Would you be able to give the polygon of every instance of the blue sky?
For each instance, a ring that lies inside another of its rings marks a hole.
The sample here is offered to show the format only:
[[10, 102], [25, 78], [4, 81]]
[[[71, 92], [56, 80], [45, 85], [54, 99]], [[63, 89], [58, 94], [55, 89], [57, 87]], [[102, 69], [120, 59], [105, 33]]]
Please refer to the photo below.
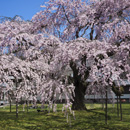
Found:
[[39, 6], [42, 5], [47, 1], [49, 0], [0, 0], [0, 16], [14, 17], [15, 15], [19, 15], [23, 17], [25, 21], [26, 20], [31, 20], [32, 16], [41, 10], [42, 10], [44, 9]]

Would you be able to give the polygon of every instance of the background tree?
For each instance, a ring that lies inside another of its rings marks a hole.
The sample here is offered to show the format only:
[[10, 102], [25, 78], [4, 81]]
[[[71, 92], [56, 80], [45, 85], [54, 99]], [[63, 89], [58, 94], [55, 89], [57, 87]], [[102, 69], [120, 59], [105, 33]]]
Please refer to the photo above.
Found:
[[31, 92], [31, 87], [29, 86], [33, 86], [35, 82], [36, 84], [36, 79], [38, 78], [37, 74], [32, 71], [31, 67], [28, 62], [22, 61], [22, 60], [17, 58], [17, 57], [10, 54], [11, 55], [4, 55], [0, 56], [0, 75], [1, 73], [0, 79], [1, 83], [7, 84], [6, 85], [6, 93], [12, 91], [15, 97], [16, 105], [16, 117], [18, 117], [18, 102], [22, 96], [24, 96], [26, 97], [30, 89]]
[[[1, 24], [2, 35], [1, 40], [1, 44], [2, 48], [0, 49], [4, 50], [7, 46], [7, 54], [2, 54], [1, 58], [5, 56], [9, 61], [10, 59], [10, 54], [14, 60], [11, 60], [9, 63], [7, 62], [7, 68], [11, 61], [14, 66], [12, 66], [12, 70], [16, 68], [16, 73], [18, 73], [18, 75], [21, 81], [16, 84], [22, 86], [20, 89], [20, 96], [23, 97], [25, 96], [27, 98], [31, 96], [33, 96], [33, 98], [36, 98], [39, 94], [41, 97], [41, 101], [45, 101], [49, 103], [57, 100], [57, 94], [61, 101], [64, 96], [68, 104], [71, 100], [68, 98], [71, 87], [72, 89], [72, 84], [65, 87], [62, 85], [61, 81], [56, 81], [56, 77], [54, 77], [53, 72], [50, 71], [51, 66], [50, 63], [53, 59], [54, 54], [55, 56], [55, 51], [60, 47], [62, 43], [55, 37], [44, 33], [45, 34], [39, 33], [33, 33], [29, 30], [28, 32], [28, 29], [32, 27], [32, 23], [30, 22], [20, 21], [14, 20], [16, 21], [6, 21], [2, 23]], [[3, 70], [3, 65], [1, 69], [3, 73], [7, 73]], [[7, 31], [11, 35], [6, 35]], [[29, 68], [26, 70], [23, 72], [24, 68]], [[24, 89], [24, 93], [22, 93], [22, 89]], [[12, 28], [11, 32], [10, 33], [10, 28]], [[37, 77], [31, 77], [31, 75]], [[8, 41], [9, 37], [11, 39]], [[20, 62], [22, 66], [19, 65]], [[35, 87], [37, 89], [32, 89]], [[3, 63], [7, 61], [4, 61]], [[8, 67], [7, 70], [8, 72]]]

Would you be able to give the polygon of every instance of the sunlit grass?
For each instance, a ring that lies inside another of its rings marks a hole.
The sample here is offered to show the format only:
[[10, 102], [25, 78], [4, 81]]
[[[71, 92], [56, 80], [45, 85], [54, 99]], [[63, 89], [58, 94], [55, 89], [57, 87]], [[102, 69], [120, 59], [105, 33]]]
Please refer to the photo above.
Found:
[[29, 111], [27, 114], [27, 110], [23, 111], [21, 104], [19, 107], [19, 115], [18, 119], [16, 119], [15, 112], [15, 106], [12, 106], [12, 111], [10, 114], [9, 110], [9, 106], [8, 106], [4, 108], [0, 108], [0, 130], [108, 130], [130, 130], [130, 104], [123, 104], [123, 121], [120, 121], [120, 118], [117, 117], [116, 103], [114, 106], [111, 104], [108, 105], [108, 125], [105, 125], [105, 119], [104, 112], [102, 109], [102, 105], [100, 104], [86, 104], [88, 111], [75, 111], [76, 117], [75, 121], [73, 115], [69, 115], [69, 119], [72, 120], [67, 123], [67, 119], [64, 117], [64, 113], [62, 113], [62, 104], [58, 105], [58, 111], [55, 113], [51, 113], [53, 112], [48, 113], [47, 111], [43, 112], [37, 112], [37, 109], [29, 109]]

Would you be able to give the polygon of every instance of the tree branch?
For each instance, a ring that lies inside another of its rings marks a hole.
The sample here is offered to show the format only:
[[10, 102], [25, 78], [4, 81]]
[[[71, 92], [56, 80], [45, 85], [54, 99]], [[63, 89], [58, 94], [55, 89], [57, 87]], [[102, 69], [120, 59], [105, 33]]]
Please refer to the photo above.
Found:
[[62, 8], [65, 14], [65, 16], [69, 24], [71, 24], [71, 23], [68, 17], [64, 8], [64, 6], [62, 6]]

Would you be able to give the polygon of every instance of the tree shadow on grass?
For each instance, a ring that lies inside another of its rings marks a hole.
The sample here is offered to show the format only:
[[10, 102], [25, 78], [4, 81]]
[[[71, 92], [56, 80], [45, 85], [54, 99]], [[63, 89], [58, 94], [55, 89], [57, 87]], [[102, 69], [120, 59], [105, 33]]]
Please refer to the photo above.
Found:
[[[72, 115], [69, 115], [72, 121], [67, 123], [66, 117], [65, 119], [64, 115], [65, 114], [60, 111], [58, 111], [55, 113], [49, 112], [51, 113], [45, 112], [39, 112], [39, 113], [35, 110], [29, 111], [28, 113], [26, 112], [19, 111], [19, 116], [18, 121], [15, 116], [15, 111], [11, 112], [12, 113], [3, 111], [0, 112], [0, 125], [2, 122], [2, 127], [4, 128], [8, 125], [7, 129], [11, 128], [12, 126], [12, 130], [14, 130], [13, 128], [25, 130], [27, 129], [34, 130], [104, 130], [110, 129], [108, 130], [130, 130], [125, 126], [118, 126], [118, 124], [114, 125], [105, 125], [105, 115], [104, 111], [93, 109], [85, 111], [75, 111], [76, 116], [76, 120], [75, 121]], [[108, 121], [113, 121], [112, 117], [108, 115]]]
[[72, 125], [73, 128], [84, 129], [82, 128], [89, 129], [91, 129], [89, 130], [93, 129], [97, 130], [101, 128], [101, 127], [104, 128], [105, 119], [104, 121], [105, 118], [103, 113], [96, 112], [93, 110], [87, 110], [87, 111], [81, 114], [81, 116], [78, 116], [76, 122], [75, 121], [74, 125]]

